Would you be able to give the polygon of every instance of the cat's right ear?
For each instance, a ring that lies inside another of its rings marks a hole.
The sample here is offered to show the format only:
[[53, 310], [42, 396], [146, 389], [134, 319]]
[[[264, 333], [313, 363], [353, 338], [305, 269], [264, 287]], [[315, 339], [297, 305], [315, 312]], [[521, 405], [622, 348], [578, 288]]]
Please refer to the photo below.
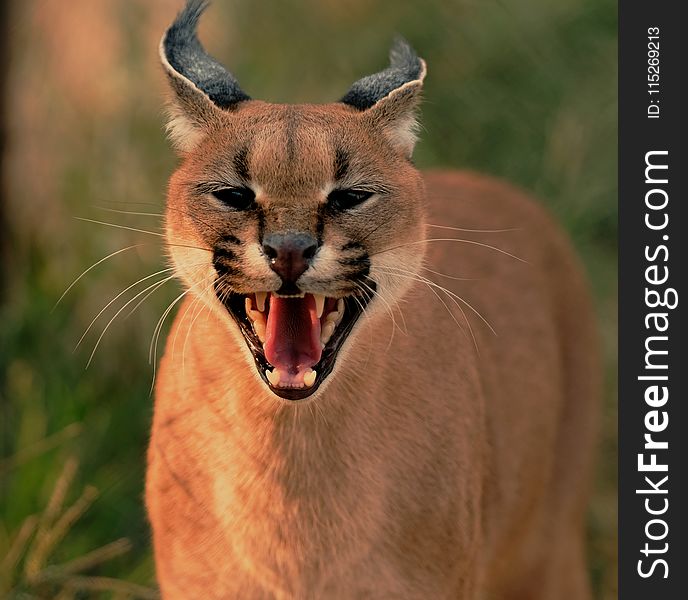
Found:
[[167, 128], [169, 136], [175, 148], [182, 152], [187, 152], [195, 147], [205, 135], [219, 111], [231, 111], [240, 103], [251, 99], [248, 95], [241, 90], [235, 77], [205, 51], [197, 37], [197, 27], [200, 16], [208, 6], [207, 0], [188, 0], [186, 5], [163, 36], [160, 46], [160, 58], [170, 83], [173, 96], [169, 113]]
[[365, 77], [355, 82], [340, 101], [358, 110], [368, 122], [382, 132], [399, 152], [410, 159], [416, 140], [417, 121], [416, 115], [426, 72], [426, 64], [403, 38], [398, 37], [390, 50], [390, 65], [382, 71]]

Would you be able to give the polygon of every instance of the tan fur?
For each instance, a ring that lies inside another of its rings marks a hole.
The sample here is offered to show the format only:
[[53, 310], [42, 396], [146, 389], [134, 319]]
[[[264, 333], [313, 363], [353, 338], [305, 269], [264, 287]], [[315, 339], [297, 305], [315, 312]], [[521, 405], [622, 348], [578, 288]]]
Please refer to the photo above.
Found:
[[[587, 288], [568, 242], [550, 218], [524, 194], [506, 184], [471, 173], [435, 172], [421, 176], [392, 137], [382, 134], [396, 117], [377, 107], [361, 112], [341, 104], [284, 106], [250, 100], [234, 111], [218, 111], [172, 178], [168, 197], [167, 236], [171, 257], [189, 292], [178, 314], [158, 376], [145, 498], [153, 528], [158, 578], [164, 599], [338, 599], [587, 600], [590, 596], [584, 549], [584, 522], [599, 390], [597, 343]], [[345, 241], [364, 237], [380, 297], [373, 298], [338, 357], [336, 368], [314, 396], [299, 404], [279, 399], [260, 379], [239, 331], [211, 289], [215, 275], [208, 250], [219, 236], [230, 233], [240, 239], [242, 274], [232, 284], [238, 293], [278, 289], [279, 279], [260, 252], [256, 218], [227, 211], [208, 194], [194, 193], [191, 186], [200, 181], [236, 181], [231, 157], [250, 140], [248, 162], [267, 231], [286, 227], [313, 232], [318, 211], [333, 184], [334, 147], [344, 148], [352, 156], [348, 187], [374, 181], [389, 187], [388, 195], [372, 198], [352, 213], [325, 221], [323, 248], [299, 282], [303, 290], [334, 296], [349, 293], [335, 277]], [[461, 296], [460, 310], [447, 295], [416, 280], [421, 274]], [[454, 232], [427, 223], [470, 229], [511, 229], [501, 233]], [[429, 238], [462, 238], [470, 242], [423, 242]], [[469, 281], [457, 281], [425, 271], [422, 266]], [[407, 121], [410, 113], [403, 107], [394, 112]], [[494, 327], [494, 335], [469, 304]], [[481, 244], [495, 246], [527, 263]]]

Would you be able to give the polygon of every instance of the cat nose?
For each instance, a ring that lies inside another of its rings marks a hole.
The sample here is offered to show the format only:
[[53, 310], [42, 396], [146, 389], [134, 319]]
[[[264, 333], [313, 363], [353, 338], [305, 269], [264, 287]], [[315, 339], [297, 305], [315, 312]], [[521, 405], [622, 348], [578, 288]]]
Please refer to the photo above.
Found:
[[317, 240], [308, 233], [276, 233], [267, 235], [263, 240], [262, 248], [269, 261], [271, 267], [281, 278], [284, 284], [294, 284], [298, 279], [308, 268], [318, 248]]

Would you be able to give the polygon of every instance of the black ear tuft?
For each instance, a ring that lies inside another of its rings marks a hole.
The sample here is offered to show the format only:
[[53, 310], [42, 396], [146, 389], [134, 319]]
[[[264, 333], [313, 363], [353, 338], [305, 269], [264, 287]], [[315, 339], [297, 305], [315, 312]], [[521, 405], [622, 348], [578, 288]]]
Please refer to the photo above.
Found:
[[365, 77], [355, 82], [340, 101], [361, 110], [368, 109], [395, 90], [407, 83], [415, 81], [421, 82], [425, 75], [425, 62], [418, 57], [410, 45], [403, 38], [397, 37], [390, 51], [390, 66], [382, 71]]
[[217, 106], [224, 109], [229, 108], [238, 103], [251, 98], [241, 90], [234, 76], [204, 50], [197, 37], [196, 32], [199, 19], [209, 3], [205, 0], [189, 0], [163, 37], [161, 47], [161, 58], [169, 76], [178, 83], [180, 78], [192, 83], [201, 91]]

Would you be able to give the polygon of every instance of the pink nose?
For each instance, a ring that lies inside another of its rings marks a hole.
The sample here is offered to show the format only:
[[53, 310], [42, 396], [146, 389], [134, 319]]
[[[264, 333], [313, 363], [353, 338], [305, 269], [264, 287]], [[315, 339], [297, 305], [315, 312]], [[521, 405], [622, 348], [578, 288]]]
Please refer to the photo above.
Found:
[[269, 261], [271, 267], [280, 277], [285, 285], [293, 286], [299, 278], [308, 268], [318, 248], [317, 241], [310, 234], [287, 232], [267, 235], [263, 241], [263, 250]]

